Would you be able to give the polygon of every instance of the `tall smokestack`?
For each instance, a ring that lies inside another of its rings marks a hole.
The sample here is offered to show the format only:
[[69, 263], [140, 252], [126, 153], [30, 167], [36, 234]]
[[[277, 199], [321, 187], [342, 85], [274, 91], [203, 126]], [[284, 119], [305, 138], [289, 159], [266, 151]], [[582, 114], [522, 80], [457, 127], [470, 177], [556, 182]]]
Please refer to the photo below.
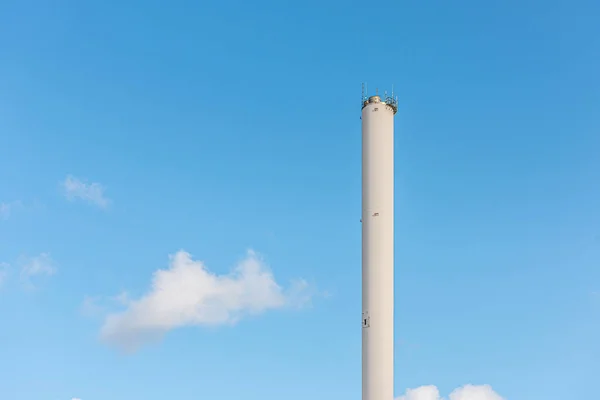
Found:
[[362, 400], [393, 400], [394, 396], [394, 116], [397, 111], [397, 99], [385, 96], [383, 100], [378, 96], [365, 97], [363, 89], [362, 106], [362, 326]]

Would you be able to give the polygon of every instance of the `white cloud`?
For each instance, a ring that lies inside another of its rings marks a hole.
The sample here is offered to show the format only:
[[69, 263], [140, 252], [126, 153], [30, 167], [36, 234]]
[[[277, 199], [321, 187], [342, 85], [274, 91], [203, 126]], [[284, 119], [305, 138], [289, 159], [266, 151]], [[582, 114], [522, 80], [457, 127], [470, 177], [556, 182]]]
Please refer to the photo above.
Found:
[[105, 187], [99, 183], [87, 183], [69, 174], [62, 183], [62, 184], [66, 198], [71, 201], [78, 199], [84, 200], [101, 208], [107, 208], [112, 201], [106, 197], [104, 193], [105, 191]]
[[455, 390], [449, 395], [450, 400], [505, 400], [501, 396], [494, 391], [491, 386], [487, 385], [466, 385]]
[[119, 296], [117, 300], [125, 305], [125, 311], [107, 315], [101, 330], [101, 339], [128, 351], [133, 351], [143, 344], [161, 338], [166, 332], [179, 327], [200, 325], [213, 326], [234, 324], [244, 316], [259, 314], [268, 310], [301, 305], [309, 301], [311, 296], [310, 289], [306, 282], [301, 280], [294, 283], [287, 291], [277, 283], [267, 265], [255, 252], [250, 251], [228, 275], [218, 275], [209, 271], [201, 261], [194, 260], [188, 252], [180, 251], [170, 257], [169, 268], [154, 272], [150, 291], [138, 299], [132, 300], [126, 295]]
[[[449, 394], [449, 400], [506, 400], [498, 394], [488, 385], [471, 385], [469, 384], [456, 389]], [[405, 394], [397, 398], [396, 400], [445, 400], [440, 395], [438, 388], [435, 386], [431, 385], [429, 386], [422, 386], [415, 389], [408, 389]]]
[[437, 387], [432, 385], [427, 386], [422, 386], [415, 389], [407, 389], [405, 395], [400, 396], [395, 400], [440, 400], [440, 395], [439, 391]]

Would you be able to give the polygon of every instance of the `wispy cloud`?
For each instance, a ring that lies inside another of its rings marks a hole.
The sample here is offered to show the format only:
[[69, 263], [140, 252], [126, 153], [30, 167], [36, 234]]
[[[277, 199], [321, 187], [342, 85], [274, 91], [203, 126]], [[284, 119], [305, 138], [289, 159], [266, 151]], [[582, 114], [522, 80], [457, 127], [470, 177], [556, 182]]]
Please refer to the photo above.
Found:
[[0, 203], [0, 219], [6, 219], [10, 216], [11, 210], [11, 205], [8, 203]]
[[125, 294], [115, 299], [125, 305], [125, 310], [107, 315], [101, 330], [101, 339], [126, 351], [133, 351], [143, 344], [160, 339], [167, 332], [178, 327], [201, 325], [213, 326], [234, 324], [245, 316], [259, 314], [268, 310], [289, 307], [297, 307], [307, 303], [311, 297], [311, 288], [301, 279], [285, 290], [275, 280], [273, 274], [263, 260], [251, 250], [228, 275], [218, 275], [209, 271], [201, 261], [194, 260], [190, 254], [182, 250], [170, 257], [170, 267], [154, 272], [150, 290], [140, 298], [132, 300]]
[[32, 280], [33, 279], [40, 276], [49, 276], [53, 275], [58, 271], [49, 253], [41, 253], [40, 255], [32, 257], [22, 256], [18, 261], [22, 283], [30, 287], [33, 287]]
[[0, 262], [0, 288], [2, 287], [8, 276], [8, 271], [10, 267], [10, 265], [9, 264], [4, 262]]
[[31, 277], [41, 275], [52, 275], [56, 272], [56, 268], [49, 254], [50, 253], [42, 253], [38, 256], [32, 257], [23, 257], [21, 263], [21, 276]]
[[[494, 391], [490, 385], [473, 385], [469, 384], [458, 388], [451, 392], [448, 399], [451, 400], [505, 400], [504, 398]], [[398, 400], [444, 400], [436, 386], [430, 385], [428, 386], [422, 386], [415, 389], [408, 389], [405, 394], [395, 399]]]
[[88, 183], [69, 174], [61, 184], [66, 198], [71, 201], [78, 200], [82, 200], [99, 207], [105, 209], [111, 204], [111, 200], [105, 196], [105, 187], [99, 183], [96, 182]]
[[80, 307], [81, 314], [87, 317], [91, 317], [101, 315], [105, 312], [105, 307], [99, 305], [100, 297], [85, 296], [85, 297]]
[[13, 201], [11, 202], [0, 202], [0, 220], [4, 219], [5, 220], [9, 218], [14, 211], [22, 205], [20, 201]]
[[593, 304], [597, 304], [600, 305], [600, 290], [595, 290], [597, 291], [592, 291], [590, 294], [591, 300]]
[[11, 270], [17, 270], [20, 277], [21, 282], [27, 289], [34, 289], [33, 281], [37, 278], [43, 276], [49, 276], [53, 275], [58, 271], [49, 253], [42, 253], [34, 257], [24, 256], [20, 256], [14, 264], [10, 264], [5, 262], [0, 262], [0, 287], [8, 281], [9, 275], [12, 275]]

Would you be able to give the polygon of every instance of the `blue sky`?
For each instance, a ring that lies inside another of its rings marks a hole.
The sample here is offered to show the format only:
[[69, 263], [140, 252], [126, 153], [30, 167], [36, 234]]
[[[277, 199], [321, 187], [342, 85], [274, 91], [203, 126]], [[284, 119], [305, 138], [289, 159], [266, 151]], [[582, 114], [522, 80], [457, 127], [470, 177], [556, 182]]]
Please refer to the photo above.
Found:
[[97, 2], [7, 0], [0, 5], [0, 398], [25, 400], [178, 399], [360, 399], [360, 83], [389, 90], [393, 83], [401, 103], [396, 119], [396, 394], [410, 400], [499, 400], [593, 399], [600, 365], [600, 157], [600, 24], [600, 6], [591, 0], [507, 1], [296, 2], [101, 1]]

